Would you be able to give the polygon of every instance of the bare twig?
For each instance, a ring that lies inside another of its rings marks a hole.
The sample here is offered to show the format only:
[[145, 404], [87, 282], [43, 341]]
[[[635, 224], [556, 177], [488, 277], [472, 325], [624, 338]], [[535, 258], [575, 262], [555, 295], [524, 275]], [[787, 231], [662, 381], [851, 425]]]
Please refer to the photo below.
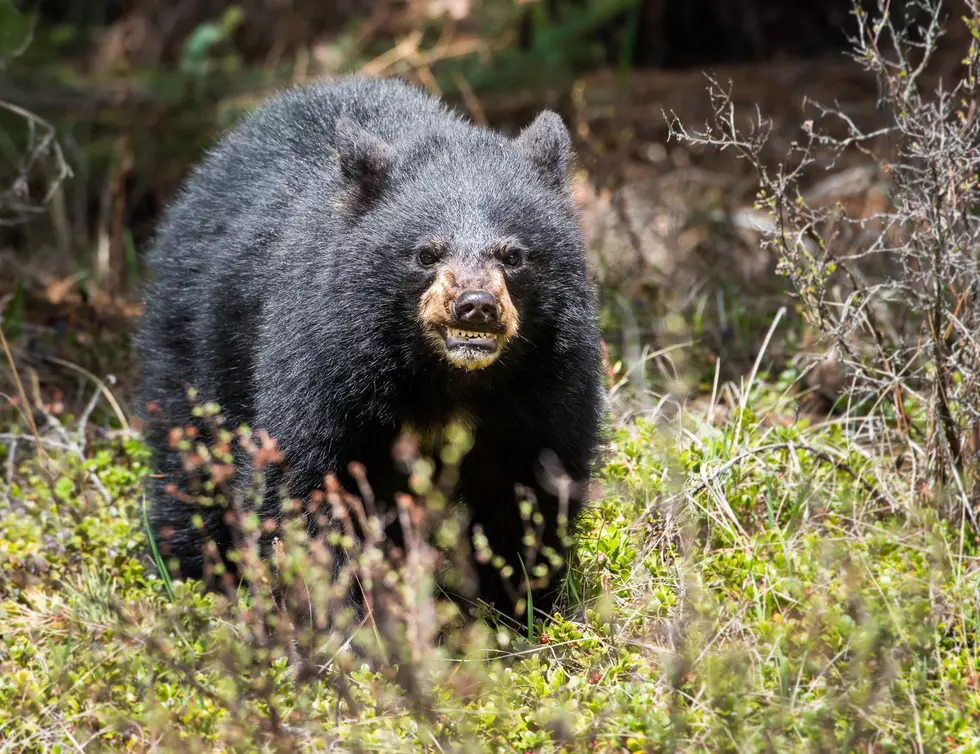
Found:
[[[28, 146], [17, 172], [10, 186], [0, 190], [0, 226], [19, 224], [45, 211], [48, 204], [64, 180], [73, 175], [56, 139], [56, 130], [49, 122], [26, 109], [6, 101], [0, 100], [0, 108], [19, 116], [27, 122], [29, 135]], [[53, 156], [55, 163], [54, 177], [50, 182], [44, 195], [37, 203], [24, 198], [28, 195], [28, 180], [38, 163], [49, 155]]]
[[21, 402], [21, 409], [24, 414], [33, 435], [38, 453], [43, 457], [46, 455], [41, 440], [33, 415], [30, 409], [30, 404], [28, 400], [8, 343], [2, 327], [0, 325], [0, 341], [13, 376], [19, 395]]

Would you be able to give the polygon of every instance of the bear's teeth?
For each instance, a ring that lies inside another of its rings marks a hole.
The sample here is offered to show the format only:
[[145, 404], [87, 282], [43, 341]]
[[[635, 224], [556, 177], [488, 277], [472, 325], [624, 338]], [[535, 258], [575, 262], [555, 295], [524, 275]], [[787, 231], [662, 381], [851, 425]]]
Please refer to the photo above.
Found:
[[477, 339], [494, 339], [491, 334], [479, 332], [462, 330], [454, 328], [449, 328], [448, 331], [452, 337], [460, 339], [468, 339], [472, 340]]

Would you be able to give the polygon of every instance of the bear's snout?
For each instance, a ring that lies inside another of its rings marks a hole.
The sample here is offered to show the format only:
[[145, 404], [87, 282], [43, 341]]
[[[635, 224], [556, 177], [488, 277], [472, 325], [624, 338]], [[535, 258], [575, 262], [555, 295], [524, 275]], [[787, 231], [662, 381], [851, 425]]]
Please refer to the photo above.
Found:
[[454, 319], [461, 325], [491, 328], [495, 328], [499, 323], [499, 309], [496, 299], [490, 292], [482, 290], [464, 290], [452, 301], [451, 310]]

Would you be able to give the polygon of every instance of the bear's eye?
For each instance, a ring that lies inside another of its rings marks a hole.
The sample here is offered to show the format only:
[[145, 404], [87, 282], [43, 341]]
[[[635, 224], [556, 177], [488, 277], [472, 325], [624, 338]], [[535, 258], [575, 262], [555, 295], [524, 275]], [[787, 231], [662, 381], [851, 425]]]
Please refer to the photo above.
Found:
[[521, 251], [516, 249], [505, 249], [500, 255], [500, 260], [505, 266], [512, 267], [518, 267], [523, 261], [523, 255]]
[[439, 261], [440, 256], [435, 250], [426, 248], [419, 251], [417, 258], [419, 263], [423, 266], [429, 267], [435, 264]]

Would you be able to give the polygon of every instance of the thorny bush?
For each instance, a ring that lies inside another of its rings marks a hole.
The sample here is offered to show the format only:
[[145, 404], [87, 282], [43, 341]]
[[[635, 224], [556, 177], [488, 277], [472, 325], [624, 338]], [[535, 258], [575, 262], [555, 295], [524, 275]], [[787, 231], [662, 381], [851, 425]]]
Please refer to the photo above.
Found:
[[[748, 122], [736, 114], [729, 90], [709, 76], [708, 90], [715, 114], [702, 130], [691, 130], [674, 115], [668, 117], [672, 137], [696, 146], [731, 149], [754, 166], [760, 182], [756, 209], [766, 211], [769, 221], [762, 230], [762, 244], [778, 256], [778, 272], [788, 278], [808, 322], [828, 338], [826, 357], [844, 369], [850, 383], [844, 399], [868, 416], [870, 435], [879, 445], [890, 441], [898, 459], [911, 460], [913, 486], [934, 491], [945, 514], [956, 521], [965, 516], [977, 528], [980, 460], [980, 117], [977, 111], [980, 92], [980, 2], [964, 0], [962, 18], [947, 18], [942, 0], [916, 0], [901, 7], [884, 0], [873, 17], [855, 7], [857, 33], [851, 40], [850, 57], [878, 81], [878, 122], [872, 128], [839, 108], [803, 101], [816, 112], [801, 124], [801, 136], [776, 165], [763, 154], [771, 133], [771, 122], [759, 111]], [[854, 174], [841, 170], [842, 158], [856, 157], [876, 171], [887, 187], [885, 202], [867, 202], [857, 213], [844, 202], [817, 201], [803, 189], [813, 173], [832, 173], [828, 182]], [[969, 45], [952, 83], [935, 74], [937, 53], [956, 52], [944, 47], [950, 23], [965, 23], [969, 31]]]

